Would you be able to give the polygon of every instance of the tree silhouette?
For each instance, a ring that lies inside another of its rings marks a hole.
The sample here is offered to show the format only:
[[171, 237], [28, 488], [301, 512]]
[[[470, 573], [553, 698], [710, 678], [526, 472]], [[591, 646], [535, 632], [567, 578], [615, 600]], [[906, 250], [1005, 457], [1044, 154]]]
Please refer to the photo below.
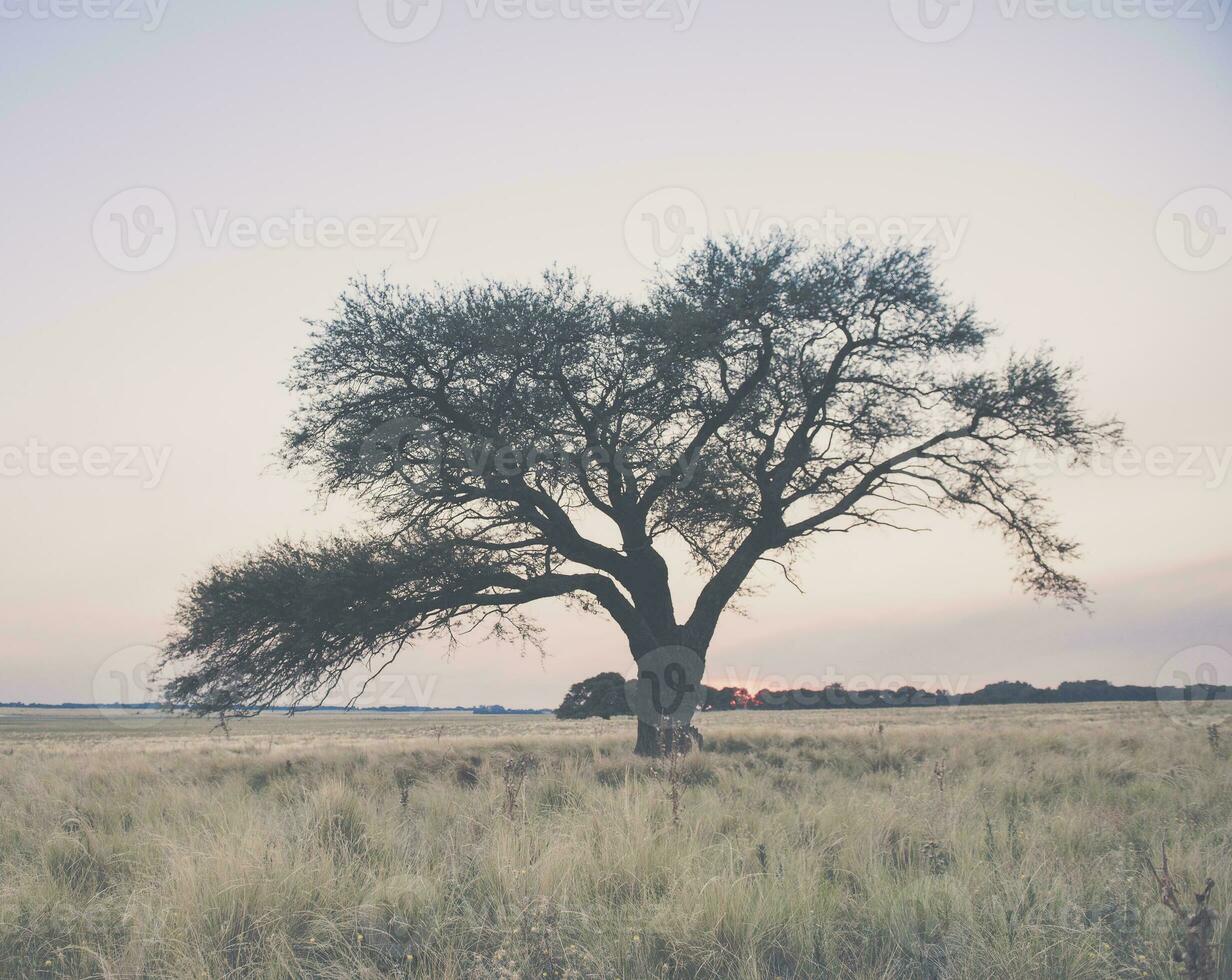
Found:
[[[289, 543], [211, 570], [182, 600], [164, 661], [168, 699], [203, 714], [239, 715], [327, 694], [356, 663], [379, 671], [416, 639], [483, 630], [537, 645], [540, 633], [522, 609], [540, 598], [559, 597], [610, 617], [626, 636], [631, 654], [657, 684], [676, 662], [688, 662], [695, 684], [720, 618], [760, 561], [788, 565], [812, 537], [868, 526], [903, 527], [913, 511], [964, 511], [1002, 532], [1019, 559], [1024, 588], [1073, 608], [1087, 602], [1085, 587], [1063, 568], [1076, 546], [1060, 535], [1020, 460], [1024, 451], [1085, 457], [1120, 434], [1116, 421], [1089, 423], [1075, 404], [1075, 373], [1044, 352], [1011, 358], [997, 370], [982, 366], [991, 328], [944, 296], [928, 253], [904, 248], [815, 249], [779, 236], [768, 240], [711, 242], [651, 282], [644, 300], [606, 296], [569, 273], [548, 273], [538, 285], [481, 284], [417, 293], [384, 282], [353, 282], [295, 362], [291, 384], [301, 401], [284, 441], [286, 464], [316, 470], [324, 494], [354, 494], [372, 513], [361, 534], [311, 547]], [[704, 581], [691, 609], [677, 608], [665, 555], [687, 554]], [[641, 715], [637, 751], [654, 753], [655, 723]]]
[[615, 715], [632, 715], [626, 696], [626, 679], [618, 672], [604, 672], [573, 684], [554, 713], [559, 719], [609, 718]]

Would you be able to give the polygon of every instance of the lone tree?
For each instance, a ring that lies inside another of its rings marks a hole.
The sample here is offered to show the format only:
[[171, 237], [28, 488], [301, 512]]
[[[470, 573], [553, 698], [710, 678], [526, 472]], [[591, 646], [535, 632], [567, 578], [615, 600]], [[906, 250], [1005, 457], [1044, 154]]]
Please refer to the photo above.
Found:
[[[295, 362], [290, 386], [301, 398], [282, 447], [286, 465], [315, 469], [323, 492], [355, 495], [371, 509], [362, 534], [313, 546], [284, 542], [236, 562], [216, 566], [184, 595], [163, 662], [168, 700], [200, 714], [241, 715], [327, 695], [354, 664], [379, 672], [414, 640], [480, 630], [537, 644], [540, 630], [522, 613], [534, 601], [559, 596], [614, 620], [639, 665], [692, 657], [700, 670], [721, 616], [762, 560], [785, 566], [816, 536], [868, 526], [901, 527], [911, 511], [964, 511], [1002, 532], [1021, 563], [1020, 580], [1027, 590], [1073, 608], [1088, 601], [1083, 583], [1063, 568], [1076, 546], [1060, 534], [1021, 462], [1023, 452], [1084, 458], [1120, 435], [1117, 422], [1088, 422], [1075, 403], [1075, 372], [1043, 352], [983, 367], [990, 328], [943, 293], [927, 250], [819, 249], [777, 236], [768, 240], [710, 242], [651, 282], [645, 300], [618, 299], [597, 291], [570, 273], [548, 273], [538, 285], [478, 284], [426, 293], [368, 281], [353, 282]], [[691, 609], [677, 608], [665, 554], [688, 555], [704, 582]], [[652, 755], [660, 743], [654, 721], [639, 717], [636, 751]]]

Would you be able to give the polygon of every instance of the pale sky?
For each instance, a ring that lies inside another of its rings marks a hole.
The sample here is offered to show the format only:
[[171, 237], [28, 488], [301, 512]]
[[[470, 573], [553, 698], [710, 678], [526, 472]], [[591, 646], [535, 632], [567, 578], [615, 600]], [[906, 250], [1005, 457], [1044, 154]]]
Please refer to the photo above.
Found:
[[[1000, 538], [953, 520], [919, 536], [868, 531], [821, 542], [795, 572], [806, 594], [767, 574], [764, 593], [721, 622], [708, 677], [749, 686], [814, 679], [972, 688], [995, 679], [1152, 682], [1190, 647], [1232, 648], [1232, 337], [1232, 28], [1224, 0], [1046, 2], [898, 0], [486, 0], [319, 2], [315, 0], [0, 0], [0, 178], [5, 194], [0, 321], [0, 700], [117, 700], [168, 628], [178, 592], [214, 560], [239, 555], [282, 535], [316, 537], [347, 523], [347, 505], [319, 506], [308, 483], [271, 465], [291, 402], [281, 385], [309, 318], [324, 316], [349, 276], [382, 273], [409, 284], [533, 276], [551, 264], [573, 265], [610, 291], [636, 292], [651, 261], [700, 233], [846, 230], [878, 240], [904, 234], [934, 241], [949, 288], [1002, 328], [1001, 351], [1049, 345], [1084, 368], [1087, 406], [1125, 420], [1130, 449], [1096, 474], [1046, 477], [1064, 528], [1085, 544], [1080, 568], [1098, 594], [1093, 615], [1065, 613], [1020, 595]], [[615, 626], [549, 604], [538, 617], [549, 633], [547, 661], [490, 643], [444, 656], [431, 644], [403, 655], [389, 700], [553, 706], [574, 679], [631, 665]]]

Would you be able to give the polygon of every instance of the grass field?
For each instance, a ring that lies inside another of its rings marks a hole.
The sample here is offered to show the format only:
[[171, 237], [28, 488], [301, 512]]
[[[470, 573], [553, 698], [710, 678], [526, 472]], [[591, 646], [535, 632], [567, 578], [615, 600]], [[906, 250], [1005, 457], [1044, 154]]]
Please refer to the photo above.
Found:
[[[858, 712], [729, 713], [701, 718], [707, 749], [682, 761], [674, 777], [630, 757], [631, 721], [561, 723], [546, 717], [308, 715], [258, 718], [222, 734], [205, 721], [63, 712], [0, 712], [0, 977], [640, 978], [645, 977], [1055, 978], [1178, 977], [1169, 955], [1183, 928], [1163, 906], [1142, 858], [1165, 841], [1188, 902], [1205, 877], [1214, 877], [1215, 936], [1228, 977], [1232, 966], [1232, 763], [1201, 726], [1176, 725], [1152, 705], [1092, 705], [1067, 708], [977, 708]], [[672, 787], [679, 793], [679, 821], [673, 825]]]

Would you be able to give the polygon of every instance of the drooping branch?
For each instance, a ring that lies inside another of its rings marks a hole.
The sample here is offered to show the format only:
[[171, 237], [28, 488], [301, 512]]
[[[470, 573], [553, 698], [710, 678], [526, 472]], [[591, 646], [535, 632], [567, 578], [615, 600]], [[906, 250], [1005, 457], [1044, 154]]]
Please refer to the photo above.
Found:
[[166, 694], [170, 702], [201, 714], [248, 715], [276, 704], [294, 705], [314, 696], [328, 697], [348, 669], [361, 664], [371, 668], [394, 657], [408, 644], [431, 637], [453, 638], [476, 629], [486, 629], [490, 635], [538, 646], [537, 629], [517, 612], [521, 606], [544, 598], [569, 596], [604, 609], [628, 632], [645, 628], [632, 606], [605, 576], [532, 571], [462, 541], [422, 542], [338, 539], [315, 549], [282, 542], [257, 555], [212, 569], [183, 599], [178, 618], [181, 626], [167, 644], [162, 668], [168, 679]]

